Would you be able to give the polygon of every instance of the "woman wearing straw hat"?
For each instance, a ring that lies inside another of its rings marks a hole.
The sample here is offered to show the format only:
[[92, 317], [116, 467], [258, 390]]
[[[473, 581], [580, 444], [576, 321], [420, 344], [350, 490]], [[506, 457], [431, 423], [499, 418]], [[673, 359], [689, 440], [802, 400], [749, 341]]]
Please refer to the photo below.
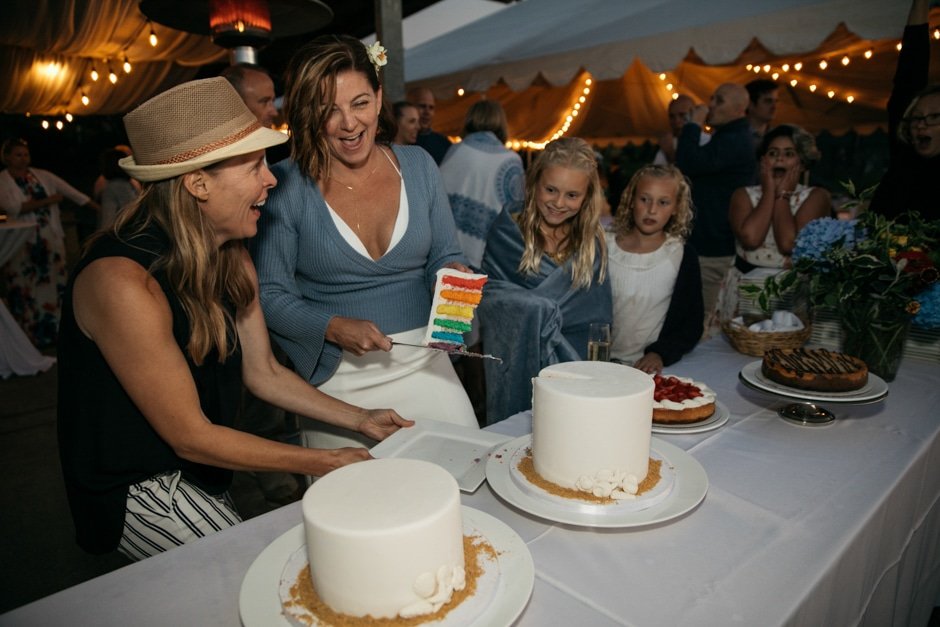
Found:
[[379, 440], [409, 422], [390, 410], [364, 410], [326, 396], [277, 363], [272, 355], [258, 298], [257, 277], [241, 240], [253, 236], [268, 192], [277, 183], [264, 162], [264, 148], [285, 142], [285, 135], [262, 127], [224, 77], [186, 83], [154, 97], [124, 117], [134, 156], [120, 160], [123, 169], [146, 185], [139, 200], [120, 214], [111, 230], [98, 236], [77, 266], [66, 293], [59, 347], [59, 444], [64, 476], [79, 545], [96, 554], [116, 549], [137, 560], [236, 523], [240, 519], [225, 497], [233, 469], [286, 471], [320, 476], [339, 466], [369, 458], [362, 449], [312, 450], [263, 439], [231, 429], [242, 382], [257, 396], [296, 413], [343, 426]]
[[[384, 50], [377, 44], [367, 47], [353, 37], [329, 35], [315, 39], [297, 51], [286, 70], [285, 112], [292, 134], [292, 157], [273, 166], [281, 185], [273, 191], [260, 224], [255, 255], [261, 286], [261, 300], [269, 327], [301, 376], [337, 398], [368, 406], [378, 402], [414, 419], [435, 419], [477, 428], [476, 416], [446, 353], [392, 344], [393, 340], [414, 344], [423, 343], [438, 268], [449, 267], [467, 271], [457, 238], [453, 217], [436, 164], [419, 146], [388, 145], [390, 120], [383, 106], [377, 68], [384, 63]], [[309, 446], [335, 446], [363, 442], [357, 434], [311, 423], [304, 427], [303, 440]]]

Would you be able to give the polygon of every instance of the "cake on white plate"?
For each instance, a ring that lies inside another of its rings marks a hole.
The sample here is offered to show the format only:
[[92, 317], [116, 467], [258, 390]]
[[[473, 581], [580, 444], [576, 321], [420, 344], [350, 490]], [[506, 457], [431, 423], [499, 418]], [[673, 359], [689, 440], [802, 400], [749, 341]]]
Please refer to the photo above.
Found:
[[332, 611], [354, 617], [405, 618], [435, 613], [466, 585], [463, 526], [458, 485], [453, 477], [441, 467], [425, 461], [393, 458], [369, 460], [345, 466], [331, 472], [312, 484], [303, 497], [302, 509], [310, 576], [317, 595]]
[[685, 377], [667, 375], [653, 375], [655, 385], [653, 411], [653, 422], [661, 424], [690, 424], [702, 421], [713, 415], [716, 409], [716, 393], [705, 384]]
[[610, 499], [629, 499], [636, 496], [650, 469], [650, 452], [654, 383], [650, 376], [638, 370], [614, 363], [594, 361], [581, 361], [557, 364], [544, 368], [533, 381], [533, 427], [531, 452], [535, 472], [542, 478], [555, 485]]

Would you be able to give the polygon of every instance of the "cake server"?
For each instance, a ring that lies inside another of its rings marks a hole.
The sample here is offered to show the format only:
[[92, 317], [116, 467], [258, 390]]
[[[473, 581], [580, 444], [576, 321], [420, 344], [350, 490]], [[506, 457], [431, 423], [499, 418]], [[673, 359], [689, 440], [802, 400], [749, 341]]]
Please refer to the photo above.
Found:
[[490, 359], [502, 363], [502, 359], [493, 355], [471, 352], [464, 350], [448, 350], [429, 346], [421, 344], [415, 344], [402, 342], [393, 340], [391, 344], [396, 345], [426, 349], [457, 355], [477, 358]]

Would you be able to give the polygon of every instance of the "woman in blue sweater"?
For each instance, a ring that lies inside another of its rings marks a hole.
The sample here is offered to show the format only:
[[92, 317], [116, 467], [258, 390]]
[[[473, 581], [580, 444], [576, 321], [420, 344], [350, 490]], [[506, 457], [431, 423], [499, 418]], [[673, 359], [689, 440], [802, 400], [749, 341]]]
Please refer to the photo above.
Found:
[[[270, 194], [261, 223], [255, 256], [260, 278], [261, 300], [269, 327], [303, 378], [345, 401], [394, 407], [402, 415], [417, 419], [428, 418], [477, 426], [472, 408], [446, 354], [419, 348], [393, 346], [392, 340], [421, 344], [431, 305], [436, 271], [444, 266], [467, 271], [458, 243], [452, 213], [435, 164], [421, 148], [386, 144], [390, 126], [384, 112], [377, 68], [385, 62], [383, 48], [367, 47], [352, 37], [328, 35], [314, 40], [297, 51], [287, 70], [285, 111], [292, 133], [292, 157], [274, 166], [280, 185]], [[317, 447], [356, 442], [372, 444], [361, 436], [325, 426], [303, 432], [305, 445]]]

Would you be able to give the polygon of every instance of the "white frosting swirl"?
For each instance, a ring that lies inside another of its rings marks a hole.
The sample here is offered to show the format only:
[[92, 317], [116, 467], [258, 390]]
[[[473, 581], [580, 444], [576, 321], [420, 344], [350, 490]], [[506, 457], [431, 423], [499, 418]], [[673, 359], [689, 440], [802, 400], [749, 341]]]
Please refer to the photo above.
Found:
[[398, 614], [403, 618], [410, 618], [436, 612], [451, 599], [454, 591], [463, 590], [466, 584], [465, 571], [462, 567], [441, 565], [435, 573], [427, 572], [423, 573], [416, 578], [413, 589], [421, 600], [403, 608]]
[[596, 472], [594, 476], [584, 475], [578, 478], [575, 485], [579, 490], [591, 493], [595, 496], [622, 500], [635, 498], [638, 490], [639, 480], [633, 475], [622, 470], [610, 469], [602, 469]]

